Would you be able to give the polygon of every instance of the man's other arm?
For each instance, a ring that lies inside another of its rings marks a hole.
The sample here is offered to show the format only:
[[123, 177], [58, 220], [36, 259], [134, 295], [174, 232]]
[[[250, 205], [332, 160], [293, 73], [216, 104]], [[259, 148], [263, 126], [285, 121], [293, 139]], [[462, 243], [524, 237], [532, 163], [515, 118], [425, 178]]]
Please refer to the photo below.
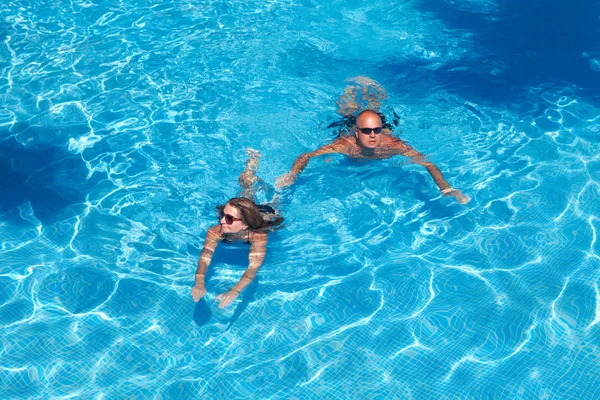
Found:
[[338, 140], [335, 142], [324, 146], [312, 152], [302, 154], [295, 160], [289, 173], [287, 173], [279, 177], [276, 182], [276, 186], [281, 189], [281, 188], [292, 185], [295, 181], [298, 175], [302, 172], [309, 162], [311, 158], [326, 154], [339, 153], [343, 153], [343, 146], [342, 141]]
[[467, 196], [463, 195], [461, 191], [453, 188], [450, 185], [444, 178], [442, 173], [438, 167], [431, 162], [425, 159], [425, 156], [417, 151], [407, 144], [401, 141], [398, 142], [397, 149], [399, 154], [410, 158], [412, 162], [421, 165], [426, 168], [426, 169], [431, 176], [443, 195], [455, 197], [460, 204], [467, 204], [471, 199]]

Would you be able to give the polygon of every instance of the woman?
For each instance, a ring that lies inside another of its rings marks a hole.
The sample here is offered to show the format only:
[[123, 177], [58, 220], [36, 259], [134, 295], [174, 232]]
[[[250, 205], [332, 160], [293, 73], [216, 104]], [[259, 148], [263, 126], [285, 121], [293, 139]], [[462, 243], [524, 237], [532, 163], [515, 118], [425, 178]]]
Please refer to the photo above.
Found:
[[253, 189], [258, 179], [255, 174], [258, 167], [259, 153], [253, 150], [248, 150], [249, 158], [244, 171], [238, 179], [242, 187], [242, 197], [232, 198], [223, 206], [216, 207], [219, 212], [219, 223], [208, 230], [200, 256], [195, 276], [195, 285], [192, 289], [192, 297], [195, 302], [199, 301], [206, 293], [205, 282], [205, 275], [219, 241], [229, 243], [240, 241], [250, 244], [249, 265], [239, 281], [228, 292], [218, 295], [215, 300], [220, 302], [218, 307], [223, 308], [230, 304], [253, 280], [262, 264], [266, 254], [267, 234], [283, 222], [283, 218], [279, 216], [273, 208], [267, 205], [255, 205]]

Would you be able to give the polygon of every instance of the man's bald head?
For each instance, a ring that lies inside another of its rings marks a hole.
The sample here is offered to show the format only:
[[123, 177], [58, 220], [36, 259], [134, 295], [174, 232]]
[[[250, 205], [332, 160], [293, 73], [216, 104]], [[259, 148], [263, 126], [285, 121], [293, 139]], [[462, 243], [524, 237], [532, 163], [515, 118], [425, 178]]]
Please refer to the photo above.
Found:
[[380, 127], [382, 124], [381, 118], [378, 113], [372, 110], [368, 109], [361, 112], [357, 115], [355, 124], [357, 128], [358, 127], [363, 127], [363, 124], [369, 120], [369, 122], [375, 122], [379, 124]]
[[382, 120], [378, 113], [372, 110], [366, 110], [357, 115], [355, 126], [355, 136], [358, 144], [362, 147], [370, 149], [374, 149], [380, 146], [381, 142]]

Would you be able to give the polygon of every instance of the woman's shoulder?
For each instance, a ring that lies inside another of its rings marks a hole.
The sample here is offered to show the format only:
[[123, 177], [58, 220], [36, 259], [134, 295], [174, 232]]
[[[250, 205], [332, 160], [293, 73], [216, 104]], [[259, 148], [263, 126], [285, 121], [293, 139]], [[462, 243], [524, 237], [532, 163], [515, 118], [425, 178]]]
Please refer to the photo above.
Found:
[[249, 231], [249, 240], [251, 243], [255, 243], [266, 242], [268, 233], [263, 231]]
[[220, 239], [221, 238], [223, 233], [220, 224], [217, 224], [208, 229], [207, 233], [207, 237], [209, 236], [216, 239]]

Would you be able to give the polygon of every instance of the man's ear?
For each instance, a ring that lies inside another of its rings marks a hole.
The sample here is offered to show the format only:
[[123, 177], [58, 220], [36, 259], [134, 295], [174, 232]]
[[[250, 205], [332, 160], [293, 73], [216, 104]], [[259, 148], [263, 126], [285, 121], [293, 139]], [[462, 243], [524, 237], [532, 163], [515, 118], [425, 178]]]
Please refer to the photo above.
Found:
[[359, 136], [358, 131], [355, 127], [354, 130], [354, 131], [356, 139], [358, 139]]

